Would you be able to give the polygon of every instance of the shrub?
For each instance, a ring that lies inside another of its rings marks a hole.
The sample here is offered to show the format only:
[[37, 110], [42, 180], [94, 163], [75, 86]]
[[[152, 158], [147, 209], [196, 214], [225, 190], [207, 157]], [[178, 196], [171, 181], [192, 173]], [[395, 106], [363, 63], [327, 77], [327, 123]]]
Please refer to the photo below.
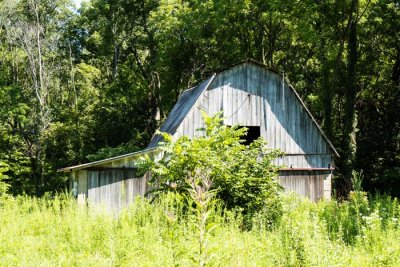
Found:
[[276, 179], [278, 168], [272, 161], [281, 154], [278, 150], [266, 148], [266, 142], [260, 138], [249, 145], [244, 145], [242, 138], [247, 134], [247, 129], [236, 126], [231, 127], [222, 124], [220, 113], [214, 116], [210, 117], [203, 113], [205, 128], [197, 130], [203, 134], [191, 140], [187, 136], [180, 137], [175, 142], [169, 133], [159, 133], [165, 138], [160, 147], [164, 157], [152, 163], [152, 183], [158, 188], [151, 193], [156, 195], [161, 192], [174, 191], [187, 196], [193, 182], [201, 186], [205, 186], [203, 177], [207, 177], [211, 184], [209, 189], [217, 192], [216, 197], [221, 200], [228, 209], [239, 209], [245, 217], [245, 221], [250, 222], [251, 217], [262, 210], [267, 210], [262, 214], [268, 214], [268, 220], [272, 223], [279, 215], [281, 210], [279, 196], [281, 188]]

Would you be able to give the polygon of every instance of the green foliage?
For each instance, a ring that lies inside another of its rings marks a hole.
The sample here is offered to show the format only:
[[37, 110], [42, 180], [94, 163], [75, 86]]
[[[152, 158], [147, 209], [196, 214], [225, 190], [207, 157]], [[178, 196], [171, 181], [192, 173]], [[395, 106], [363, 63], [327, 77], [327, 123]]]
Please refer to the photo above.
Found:
[[363, 175], [363, 171], [358, 172], [354, 170], [353, 169], [352, 177], [352, 181], [353, 191], [359, 192], [364, 190], [362, 188]]
[[86, 157], [90, 161], [95, 161], [103, 159], [126, 154], [134, 152], [140, 150], [138, 147], [131, 143], [127, 143], [129, 144], [123, 144], [119, 145], [116, 147], [106, 147], [102, 148], [95, 153], [96, 154], [91, 154]]
[[10, 185], [5, 182], [7, 181], [3, 181], [9, 177], [3, 173], [7, 172], [9, 170], [9, 166], [6, 164], [0, 161], [0, 197], [1, 197], [6, 194], [7, 194], [8, 189]]
[[[338, 167], [337, 177], [346, 173], [346, 181], [339, 179], [335, 180], [336, 192], [345, 187], [349, 188], [352, 170], [363, 171], [363, 188], [370, 192], [389, 192], [394, 196], [400, 192], [399, 170], [400, 166], [400, 116], [399, 112], [400, 58], [399, 38], [400, 28], [400, 6], [394, 0], [370, 1], [341, 0], [301, 1], [297, 2], [248, 0], [244, 1], [120, 0], [85, 0], [80, 11], [73, 11], [71, 0], [5, 0], [0, 2], [0, 160], [9, 165], [9, 191], [14, 194], [38, 194], [63, 189], [65, 177], [56, 173], [55, 169], [146, 147], [155, 130], [166, 117], [182, 91], [192, 86], [217, 71], [228, 67], [243, 59], [251, 57], [283, 72], [291, 81], [342, 156], [335, 160]], [[350, 52], [350, 34], [357, 43]], [[350, 33], [351, 24], [357, 31]]]
[[[139, 198], [128, 208], [115, 216], [90, 208], [77, 206], [76, 202], [70, 195], [59, 195], [52, 197], [35, 198], [24, 196], [0, 200], [0, 265], [9, 266], [83, 266], [195, 266], [199, 264], [194, 256], [199, 251], [197, 223], [197, 215], [195, 211], [184, 211], [185, 203], [181, 195], [170, 193], [152, 204], [148, 200]], [[378, 196], [367, 199], [355, 195], [352, 201], [339, 203], [334, 201], [314, 203], [306, 200], [300, 200], [292, 194], [285, 196], [282, 218], [274, 228], [268, 231], [263, 225], [263, 220], [255, 220], [253, 230], [243, 231], [241, 227], [243, 219], [232, 211], [219, 211], [208, 218], [210, 226], [217, 224], [207, 237], [209, 255], [216, 255], [208, 258], [207, 266], [398, 266], [400, 262], [400, 225], [398, 219], [400, 215], [400, 206], [398, 200], [385, 196]], [[362, 213], [361, 220], [348, 224], [353, 218], [356, 205]], [[346, 242], [350, 234], [353, 242]], [[353, 228], [361, 230], [355, 234]], [[336, 212], [336, 216], [331, 216], [332, 211]]]
[[196, 232], [198, 232], [198, 244], [199, 248], [194, 258], [195, 262], [202, 267], [207, 265], [213, 255], [209, 250], [209, 242], [210, 236], [217, 225], [210, 222], [210, 218], [215, 211], [216, 204], [215, 197], [218, 190], [212, 190], [212, 181], [209, 173], [199, 173], [199, 172], [190, 177], [188, 182], [189, 186], [188, 190], [190, 198], [189, 205], [189, 209], [195, 215], [191, 216], [196, 227]]
[[247, 129], [236, 126], [230, 127], [222, 124], [223, 119], [219, 113], [211, 117], [203, 113], [205, 128], [199, 130], [200, 135], [192, 140], [185, 136], [173, 141], [172, 136], [166, 133], [159, 133], [163, 136], [164, 141], [160, 148], [163, 155], [162, 159], [155, 161], [151, 170], [153, 174], [152, 183], [158, 187], [153, 193], [172, 191], [187, 195], [188, 190], [193, 183], [203, 185], [211, 183], [210, 190], [216, 190], [217, 199], [221, 199], [228, 209], [241, 209], [248, 220], [255, 214], [264, 209], [268, 211], [271, 222], [279, 217], [280, 209], [279, 193], [281, 189], [277, 181], [277, 172], [279, 167], [273, 164], [273, 160], [281, 154], [278, 150], [267, 148], [265, 142], [260, 138], [248, 146], [244, 145], [242, 139], [246, 135]]

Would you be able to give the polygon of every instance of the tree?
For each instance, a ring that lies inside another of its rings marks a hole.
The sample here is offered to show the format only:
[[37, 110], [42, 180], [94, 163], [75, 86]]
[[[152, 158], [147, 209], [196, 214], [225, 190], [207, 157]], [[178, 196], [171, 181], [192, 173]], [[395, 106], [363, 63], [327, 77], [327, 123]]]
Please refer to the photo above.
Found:
[[[397, 0], [307, 0], [294, 2], [250, 0], [243, 1], [181, 0], [99, 0], [85, 1], [79, 11], [73, 11], [71, 0], [2, 0], [0, 6], [0, 159], [9, 165], [8, 182], [12, 193], [42, 193], [48, 190], [55, 190], [64, 186], [54, 169], [136, 150], [145, 147], [156, 129], [172, 108], [182, 91], [193, 86], [216, 71], [226, 68], [250, 56], [283, 72], [291, 81], [341, 155], [336, 161], [335, 192], [344, 196], [351, 186], [349, 177], [354, 169], [364, 173], [364, 187], [370, 190], [400, 187], [397, 177], [400, 169], [399, 104], [400, 68], [400, 6]], [[393, 195], [400, 190], [392, 189]]]
[[59, 0], [55, 1], [41, 0], [10, 0], [0, 3], [0, 22], [2, 29], [2, 35], [6, 52], [11, 51], [12, 57], [7, 57], [6, 61], [9, 65], [2, 65], [3, 71], [7, 73], [0, 80], [0, 94], [4, 93], [6, 97], [1, 100], [5, 105], [1, 107], [3, 116], [8, 115], [2, 122], [1, 130], [7, 138], [1, 140], [4, 146], [10, 149], [4, 153], [11, 172], [15, 174], [26, 168], [26, 157], [29, 161], [29, 178], [16, 175], [10, 179], [15, 185], [20, 183], [18, 190], [11, 190], [15, 193], [34, 193], [38, 195], [44, 193], [48, 184], [49, 172], [54, 173], [54, 169], [50, 167], [46, 158], [46, 146], [47, 132], [54, 120], [55, 115], [54, 108], [58, 106], [63, 96], [61, 82], [63, 67], [60, 60], [61, 52], [59, 40], [62, 32], [61, 27], [68, 19], [71, 12], [68, 8], [69, 1]]
[[247, 129], [236, 126], [231, 127], [222, 124], [223, 119], [218, 112], [214, 117], [207, 116], [204, 112], [203, 117], [205, 124], [205, 129], [198, 129], [202, 134], [192, 140], [184, 136], [174, 141], [170, 134], [162, 133], [164, 141], [160, 148], [163, 154], [163, 158], [152, 163], [152, 181], [157, 187], [152, 193], [156, 195], [168, 191], [173, 191], [188, 196], [188, 189], [193, 188], [193, 183], [217, 191], [216, 197], [222, 201], [228, 209], [241, 209], [248, 219], [263, 209], [269, 210], [269, 220], [273, 221], [278, 215], [280, 211], [279, 193], [281, 188], [277, 181], [278, 166], [274, 165], [273, 160], [281, 154], [278, 150], [266, 148], [265, 142], [260, 138], [248, 146], [244, 145], [241, 139], [247, 133]]

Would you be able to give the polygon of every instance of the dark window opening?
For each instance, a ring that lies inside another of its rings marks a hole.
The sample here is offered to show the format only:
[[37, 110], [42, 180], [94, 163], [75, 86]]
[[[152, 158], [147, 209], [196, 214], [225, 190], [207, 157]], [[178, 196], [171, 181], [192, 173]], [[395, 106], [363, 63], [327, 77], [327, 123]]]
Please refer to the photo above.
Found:
[[[237, 128], [247, 128], [247, 134], [241, 137], [243, 138], [240, 138], [245, 141], [241, 144], [247, 145], [251, 145], [250, 144], [261, 136], [260, 130], [260, 126], [240, 126]], [[231, 127], [231, 125], [228, 125], [228, 127]]]
[[242, 139], [246, 141], [241, 144], [248, 145], [249, 145], [254, 141], [260, 137], [260, 126], [242, 126], [238, 128], [248, 128], [247, 133], [247, 135], [243, 136]]

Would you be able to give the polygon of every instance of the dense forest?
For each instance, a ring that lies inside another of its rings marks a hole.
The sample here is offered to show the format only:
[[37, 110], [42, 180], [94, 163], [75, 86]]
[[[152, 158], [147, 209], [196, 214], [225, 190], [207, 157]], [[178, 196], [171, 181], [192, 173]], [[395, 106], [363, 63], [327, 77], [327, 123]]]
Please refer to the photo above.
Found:
[[41, 195], [49, 191], [63, 190], [66, 186], [67, 176], [56, 172], [58, 168], [134, 151], [144, 148], [157, 128], [165, 119], [181, 92], [215, 72], [247, 58], [253, 58], [285, 74], [300, 94], [341, 155], [336, 160], [335, 193], [344, 196], [351, 188], [351, 176], [362, 177], [364, 189], [371, 192], [380, 191], [400, 196], [400, 2], [396, 0], [305, 0], [301, 1], [255, 0], [234, 1], [228, 0], [94, 0], [84, 2], [78, 10], [70, 0], [1, 0], [0, 8], [0, 182], [5, 183], [12, 194]]

